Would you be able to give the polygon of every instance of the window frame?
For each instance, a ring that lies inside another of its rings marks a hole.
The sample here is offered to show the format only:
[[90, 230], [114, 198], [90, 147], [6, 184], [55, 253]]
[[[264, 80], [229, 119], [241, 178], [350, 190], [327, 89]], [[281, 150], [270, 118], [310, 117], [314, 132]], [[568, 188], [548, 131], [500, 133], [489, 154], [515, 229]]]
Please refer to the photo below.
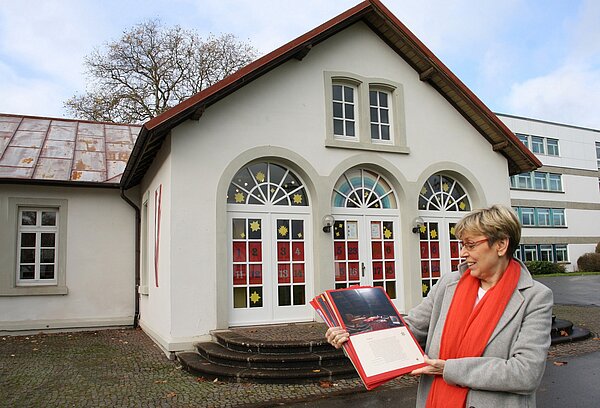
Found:
[[[372, 143], [377, 144], [394, 144], [393, 104], [393, 94], [392, 90], [379, 86], [371, 86], [369, 89], [369, 121], [370, 131], [369, 135]], [[388, 130], [388, 138], [384, 140], [382, 131], [384, 126], [387, 126]], [[382, 106], [381, 101], [381, 94], [386, 95], [387, 102], [387, 106]], [[376, 94], [377, 101], [377, 105], [372, 105], [371, 96], [372, 92]], [[373, 127], [377, 126], [377, 138], [373, 138]], [[382, 120], [382, 112], [387, 112], [387, 122]], [[373, 121], [373, 110], [375, 109], [377, 113], [377, 120]]]
[[510, 188], [514, 189], [549, 192], [556, 192], [563, 193], [562, 174], [539, 171], [534, 171], [530, 172], [522, 173], [510, 176]]
[[[358, 89], [358, 84], [346, 81], [336, 80], [331, 83], [332, 92], [332, 96], [331, 100], [332, 104], [332, 114], [331, 119], [333, 123], [333, 137], [337, 139], [354, 141], [358, 139], [359, 117], [357, 110], [359, 92]], [[335, 134], [335, 121], [341, 121], [343, 130], [343, 134]], [[332, 89], [337, 86], [341, 87], [341, 100], [334, 99], [335, 91]], [[335, 108], [333, 107], [337, 104], [341, 104], [341, 116], [335, 116]], [[346, 93], [347, 89], [352, 91], [352, 102], [346, 100]], [[346, 108], [350, 106], [352, 107], [352, 118], [348, 117]], [[348, 124], [353, 124], [353, 135], [348, 134]]]
[[[335, 72], [325, 71], [324, 76], [325, 102], [325, 147], [379, 151], [405, 154], [409, 154], [410, 150], [407, 145], [405, 122], [404, 93], [402, 84], [385, 79], [365, 77], [347, 72]], [[356, 111], [356, 137], [339, 136], [334, 134], [333, 97], [333, 85], [342, 85], [344, 84], [356, 87], [355, 107]], [[390, 128], [390, 141], [371, 140], [371, 123], [369, 94], [371, 90], [383, 91], [388, 93]]]
[[[550, 156], [554, 156], [556, 157], [560, 156], [559, 140], [554, 138], [546, 138], [546, 155]], [[550, 144], [551, 140], [554, 143]]]
[[[54, 199], [23, 197], [8, 197], [8, 210], [5, 214], [6, 218], [1, 220], [6, 222], [7, 228], [3, 228], [1, 235], [8, 244], [8, 250], [7, 262], [0, 266], [0, 296], [45, 295], [65, 295], [69, 292], [66, 283], [67, 237], [68, 201], [64, 199]], [[52, 208], [57, 210], [57, 236], [58, 246], [55, 253], [55, 262], [54, 279], [50, 282], [39, 282], [22, 284], [18, 279], [18, 258], [19, 230], [19, 213], [22, 208], [33, 208], [37, 209]]]

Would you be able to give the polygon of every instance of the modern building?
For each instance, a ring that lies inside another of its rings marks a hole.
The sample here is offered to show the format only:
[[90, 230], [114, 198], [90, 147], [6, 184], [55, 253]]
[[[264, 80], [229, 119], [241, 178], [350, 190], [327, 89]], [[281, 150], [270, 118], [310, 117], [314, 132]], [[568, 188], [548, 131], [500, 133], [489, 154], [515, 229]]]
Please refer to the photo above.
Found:
[[563, 263], [569, 271], [577, 270], [577, 259], [584, 253], [593, 252], [600, 239], [600, 130], [586, 128], [508, 115], [497, 115], [537, 157], [544, 164], [539, 169], [511, 176], [510, 183], [511, 204], [517, 213], [523, 226], [523, 234], [518, 255], [523, 261], [542, 260]]

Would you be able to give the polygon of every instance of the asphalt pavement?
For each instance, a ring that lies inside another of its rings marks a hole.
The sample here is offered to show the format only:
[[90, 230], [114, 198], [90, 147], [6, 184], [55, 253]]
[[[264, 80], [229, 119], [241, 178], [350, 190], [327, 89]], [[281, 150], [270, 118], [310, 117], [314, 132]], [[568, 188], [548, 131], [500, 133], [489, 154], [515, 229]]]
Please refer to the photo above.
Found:
[[537, 280], [547, 286], [553, 291], [555, 304], [576, 305], [587, 305], [600, 306], [600, 275], [584, 275], [580, 276], [539, 277], [538, 276]]

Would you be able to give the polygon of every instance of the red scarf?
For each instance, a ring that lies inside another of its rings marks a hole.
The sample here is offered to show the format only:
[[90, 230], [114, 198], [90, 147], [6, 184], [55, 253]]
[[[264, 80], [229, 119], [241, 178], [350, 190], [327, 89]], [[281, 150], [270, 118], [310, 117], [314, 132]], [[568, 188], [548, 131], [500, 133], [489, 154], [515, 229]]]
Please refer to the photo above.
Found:
[[[443, 329], [440, 347], [439, 359], [446, 360], [467, 357], [478, 357], [482, 355], [490, 337], [497, 325], [517, 285], [520, 275], [520, 264], [512, 259], [500, 280], [486, 292], [485, 296], [474, 307], [480, 284], [480, 280], [471, 276], [469, 269], [465, 272], [458, 283]], [[436, 375], [431, 388], [426, 404], [427, 408], [439, 408], [465, 407], [468, 388], [450, 385], [446, 383], [441, 375]]]

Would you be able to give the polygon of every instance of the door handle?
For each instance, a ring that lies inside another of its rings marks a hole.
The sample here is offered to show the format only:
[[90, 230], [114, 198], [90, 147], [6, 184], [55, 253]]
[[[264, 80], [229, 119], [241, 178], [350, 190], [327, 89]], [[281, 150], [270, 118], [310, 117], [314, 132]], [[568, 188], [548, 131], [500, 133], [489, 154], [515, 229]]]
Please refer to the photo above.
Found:
[[365, 267], [366, 269], [364, 262], [361, 262], [361, 267], [362, 277], [365, 277]]

